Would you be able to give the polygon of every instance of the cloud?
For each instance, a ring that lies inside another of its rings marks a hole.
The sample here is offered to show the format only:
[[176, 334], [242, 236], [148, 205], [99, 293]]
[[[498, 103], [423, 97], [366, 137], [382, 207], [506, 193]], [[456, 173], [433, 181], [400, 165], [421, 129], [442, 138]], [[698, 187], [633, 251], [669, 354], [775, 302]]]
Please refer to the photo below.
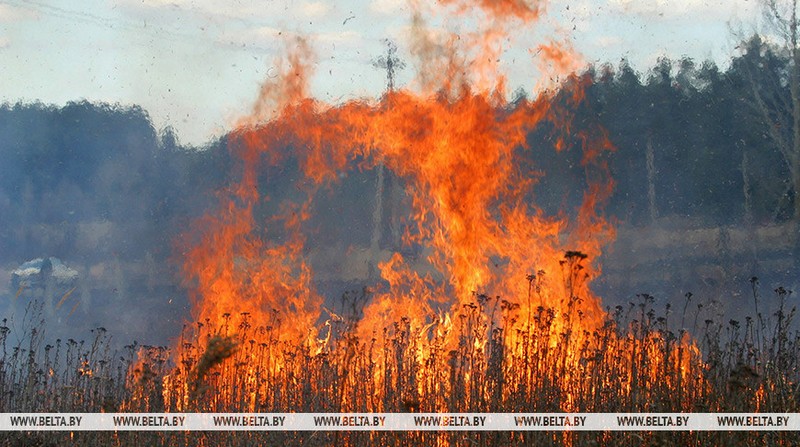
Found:
[[607, 35], [598, 37], [595, 41], [596, 45], [601, 48], [608, 48], [617, 46], [623, 43], [622, 39], [617, 36], [613, 36]]
[[18, 7], [6, 4], [0, 3], [0, 22], [13, 22], [23, 20], [34, 20], [39, 18], [39, 14], [35, 10], [22, 7]]
[[322, 43], [333, 43], [337, 44], [342, 43], [350, 43], [358, 40], [362, 37], [360, 33], [353, 31], [342, 31], [344, 32], [323, 33], [319, 33], [311, 38]]
[[305, 2], [301, 4], [297, 7], [299, 13], [307, 18], [318, 18], [323, 17], [331, 10], [331, 6], [327, 3], [319, 1], [315, 2]]
[[7, 37], [1, 36], [0, 37], [0, 50], [4, 49], [9, 47], [11, 43], [9, 39]]
[[757, 2], [750, 0], [609, 0], [608, 5], [612, 13], [616, 13], [636, 15], [648, 19], [669, 19], [682, 18], [724, 20], [737, 16], [753, 15], [757, 8]]
[[376, 15], [384, 15], [388, 16], [397, 14], [403, 11], [407, 4], [407, 0], [372, 0], [369, 6], [369, 10]]

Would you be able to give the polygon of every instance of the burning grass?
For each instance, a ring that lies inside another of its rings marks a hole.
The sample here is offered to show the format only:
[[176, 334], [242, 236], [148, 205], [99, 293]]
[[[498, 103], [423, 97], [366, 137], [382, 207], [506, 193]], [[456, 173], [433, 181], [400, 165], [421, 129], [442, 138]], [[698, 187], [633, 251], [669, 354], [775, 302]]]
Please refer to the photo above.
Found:
[[[326, 337], [294, 343], [279, 338], [273, 321], [254, 321], [249, 314], [227, 315], [220, 326], [201, 321], [185, 328], [179, 357], [170, 363], [167, 348], [128, 346], [121, 352], [113, 351], [106, 330], [95, 330], [93, 342], [57, 341], [55, 345], [42, 345], [44, 324], [32, 305], [23, 334], [13, 335], [7, 325], [1, 328], [3, 355], [0, 361], [0, 412], [10, 412], [582, 412], [797, 412], [798, 357], [800, 334], [790, 331], [795, 308], [789, 310], [787, 290], [777, 289], [778, 309], [768, 318], [760, 314], [743, 322], [698, 321], [701, 309], [690, 295], [680, 316], [653, 308], [654, 299], [646, 294], [630, 305], [609, 310], [602, 325], [591, 332], [571, 330], [582, 316], [539, 306], [529, 315], [519, 315], [514, 301], [478, 294], [454, 316], [430, 315], [425, 325], [417, 326], [404, 317], [365, 340], [356, 335], [353, 315], [332, 313], [325, 323]], [[52, 445], [70, 442], [76, 445], [246, 445], [283, 442], [292, 445], [435, 445], [658, 445], [664, 441], [696, 446], [712, 443], [795, 445], [799, 440], [796, 433], [659, 433], [513, 433], [359, 432], [197, 433], [10, 433], [4, 444]], [[683, 324], [693, 320], [698, 346], [691, 342]], [[453, 347], [446, 341], [452, 336], [459, 342]], [[499, 324], [493, 323], [492, 314], [500, 314]], [[754, 283], [755, 303], [760, 298]]]
[[[427, 24], [424, 5], [411, 1], [411, 51], [418, 67], [414, 88], [395, 90], [390, 68], [389, 89], [380, 99], [327, 104], [309, 97], [307, 82], [315, 62], [308, 42], [298, 38], [284, 60], [276, 61], [277, 76], [264, 84], [251, 114], [243, 119], [228, 141], [237, 167], [214, 209], [191, 225], [178, 243], [183, 276], [191, 294], [193, 319], [172, 349], [131, 347], [122, 357], [108, 351], [104, 332], [89, 346], [71, 342], [42, 350], [40, 325], [23, 332], [30, 344], [3, 351], [1, 407], [10, 411], [259, 412], [651, 412], [796, 411], [798, 337], [788, 330], [793, 313], [785, 310], [786, 293], [779, 290], [780, 308], [775, 318], [757, 318], [726, 325], [710, 320], [688, 333], [685, 322], [698, 320], [689, 298], [678, 323], [670, 308], [660, 314], [648, 294], [626, 307], [605, 310], [587, 286], [601, 271], [586, 258], [596, 259], [615, 232], [601, 212], [614, 187], [604, 155], [614, 146], [591, 117], [581, 117], [583, 133], [572, 134], [572, 124], [591, 77], [570, 72], [581, 60], [566, 46], [551, 42], [538, 47], [543, 67], [551, 66], [558, 87], [509, 104], [499, 58], [512, 31], [537, 21], [544, 8], [517, 1], [472, 2], [444, 1], [457, 16], [475, 11], [479, 29], [471, 34]], [[36, 444], [171, 445], [485, 445], [798, 444], [794, 433], [548, 433], [480, 432], [132, 433], [28, 434], [8, 439]], [[327, 310], [315, 287], [306, 243], [320, 191], [333, 190], [340, 178], [355, 169], [378, 171], [370, 264], [379, 287], [358, 305]], [[576, 151], [586, 178], [575, 185], [583, 195], [576, 209], [549, 216], [536, 206], [537, 184], [542, 176], [535, 158], [550, 149], [559, 153]], [[384, 169], [402, 181], [409, 206], [402, 246], [425, 251], [423, 268], [394, 250], [388, 259], [380, 258]], [[294, 193], [284, 200], [268, 184], [269, 171], [295, 169]], [[536, 131], [549, 133], [552, 148], [531, 148], [529, 136]]]

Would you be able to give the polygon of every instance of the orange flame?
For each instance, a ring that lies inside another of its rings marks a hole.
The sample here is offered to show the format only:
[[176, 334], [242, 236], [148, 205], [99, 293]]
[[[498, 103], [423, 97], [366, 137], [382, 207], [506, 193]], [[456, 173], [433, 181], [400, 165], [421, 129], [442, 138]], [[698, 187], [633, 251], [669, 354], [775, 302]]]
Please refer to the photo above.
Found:
[[456, 5], [461, 14], [468, 12], [471, 8], [478, 7], [485, 11], [488, 15], [495, 19], [503, 20], [507, 20], [511, 18], [521, 19], [526, 22], [537, 20], [544, 11], [546, 2], [542, 0], [479, 0], [475, 1], [463, 0], [439, 0], [441, 4]]
[[[564, 358], [574, 363], [591, 342], [589, 333], [606, 323], [599, 300], [589, 289], [589, 282], [600, 273], [596, 260], [615, 232], [599, 212], [614, 187], [602, 154], [614, 149], [602, 129], [571, 136], [570, 113], [583, 98], [589, 76], [566, 75], [557, 90], [541, 92], [535, 100], [509, 104], [504, 101], [505, 79], [496, 63], [503, 36], [512, 20], [533, 21], [543, 10], [542, 2], [506, 1], [478, 1], [485, 13], [499, 20], [465, 43], [452, 34], [437, 34], [426, 27], [417, 4], [412, 25], [412, 53], [420, 59], [417, 82], [421, 92], [389, 91], [378, 101], [329, 105], [308, 97], [307, 81], [314, 56], [302, 39], [291, 49], [276, 81], [264, 83], [252, 113], [228, 140], [238, 164], [236, 181], [220, 194], [216, 211], [197, 220], [180, 241], [184, 251], [183, 271], [193, 294], [193, 318], [199, 322], [198, 333], [227, 335], [250, 328], [230, 327], [230, 316], [242, 314], [270, 330], [248, 335], [253, 345], [272, 350], [276, 340], [308, 346], [314, 353], [325, 354], [333, 331], [330, 320], [317, 335], [323, 300], [315, 290], [304, 231], [319, 189], [335, 187], [341, 172], [383, 166], [401, 179], [413, 209], [403, 243], [424, 248], [425, 259], [408, 259], [396, 252], [378, 268], [388, 287], [378, 292], [364, 310], [355, 332], [363, 344], [387, 334], [403, 339], [404, 353], [423, 363], [422, 337], [455, 352], [466, 350], [477, 356], [529, 349], [515, 337], [497, 337], [494, 331], [521, 331], [523, 339], [539, 324], [550, 337], [535, 342], [544, 349], [567, 348]], [[580, 208], [572, 215], [548, 216], [534, 205], [539, 168], [531, 163], [540, 148], [529, 147], [528, 134], [545, 123], [557, 130], [555, 148], [582, 150], [587, 187]], [[296, 183], [299, 193], [293, 200], [274, 200], [264, 185], [263, 176], [294, 162], [303, 178]], [[574, 71], [579, 59], [568, 46], [539, 45], [543, 57], [561, 72]], [[481, 371], [457, 363], [455, 354], [451, 366], [468, 378]], [[197, 359], [197, 347], [179, 346], [181, 358]], [[436, 381], [422, 376], [415, 381], [419, 395]], [[353, 340], [342, 355], [346, 365], [352, 360]], [[446, 0], [463, 13], [468, 9], [465, 1]], [[373, 377], [379, 384], [390, 369], [376, 370]], [[269, 371], [297, 366], [274, 364]], [[241, 357], [237, 361], [247, 364], [255, 359]], [[465, 345], [465, 333], [474, 337]]]

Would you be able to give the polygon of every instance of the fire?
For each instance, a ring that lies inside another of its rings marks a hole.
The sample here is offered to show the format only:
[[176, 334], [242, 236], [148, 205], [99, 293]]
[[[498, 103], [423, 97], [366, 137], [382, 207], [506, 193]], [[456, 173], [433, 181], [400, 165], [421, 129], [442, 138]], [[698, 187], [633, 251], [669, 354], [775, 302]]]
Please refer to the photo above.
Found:
[[[276, 382], [325, 389], [325, 370], [340, 379], [341, 394], [332, 409], [381, 411], [468, 409], [486, 409], [485, 401], [535, 398], [534, 382], [557, 377], [561, 382], [547, 398], [559, 402], [563, 411], [578, 408], [582, 393], [593, 395], [632, 374], [620, 365], [620, 376], [591, 379], [590, 362], [635, 350], [637, 340], [618, 339], [589, 284], [600, 272], [596, 259], [615, 233], [600, 211], [614, 186], [601, 155], [614, 149], [602, 129], [583, 135], [571, 135], [570, 113], [582, 99], [589, 77], [566, 74], [556, 89], [538, 92], [537, 98], [509, 104], [504, 98], [505, 79], [497, 62], [503, 40], [515, 23], [535, 21], [543, 13], [544, 3], [510, 0], [477, 2], [492, 22], [467, 40], [427, 28], [420, 5], [414, 4], [411, 50], [418, 61], [417, 89], [388, 90], [380, 100], [326, 104], [307, 95], [313, 55], [305, 41], [295, 42], [278, 79], [264, 84], [252, 112], [229, 139], [237, 165], [236, 181], [219, 194], [218, 209], [195, 222], [181, 240], [184, 275], [192, 292], [194, 325], [190, 325], [177, 349], [178, 367], [165, 383], [166, 401], [181, 409], [219, 408], [235, 404], [251, 409], [302, 403], [301, 396], [273, 395]], [[378, 284], [359, 321], [349, 322], [323, 308], [324, 299], [316, 292], [304, 233], [320, 191], [336, 187], [340, 174], [353, 169], [387, 169], [401, 179], [413, 210], [403, 244], [423, 248], [424, 259], [409, 259], [397, 252], [377, 265], [385, 288]], [[530, 164], [539, 148], [529, 146], [528, 133], [542, 125], [552, 126], [558, 150], [582, 150], [587, 187], [579, 210], [551, 217], [535, 206], [538, 166]], [[278, 200], [264, 186], [263, 175], [294, 162], [302, 175], [293, 200]], [[548, 44], [537, 47], [558, 71], [573, 72], [579, 58], [566, 46]], [[442, 1], [460, 14], [471, 9], [465, 1]], [[688, 350], [675, 351], [668, 357], [679, 364], [690, 361]], [[506, 386], [500, 377], [508, 373], [520, 380]], [[661, 345], [657, 335], [650, 335], [649, 350]], [[208, 388], [217, 388], [213, 398], [202, 394]], [[300, 376], [314, 383], [298, 385]]]

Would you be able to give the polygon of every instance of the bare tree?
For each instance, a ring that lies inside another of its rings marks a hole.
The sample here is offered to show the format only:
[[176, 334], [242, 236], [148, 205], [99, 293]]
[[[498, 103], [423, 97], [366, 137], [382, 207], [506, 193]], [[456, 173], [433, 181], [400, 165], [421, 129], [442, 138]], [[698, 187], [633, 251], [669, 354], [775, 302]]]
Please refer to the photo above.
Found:
[[[788, 63], [782, 73], [776, 73], [769, 85], [765, 85], [765, 76], [754, 72], [765, 67], [751, 67], [748, 73], [753, 89], [754, 98], [759, 112], [768, 128], [768, 134], [775, 143], [787, 164], [791, 178], [790, 188], [794, 195], [793, 218], [800, 226], [800, 48], [798, 48], [798, 19], [797, 12], [798, 0], [761, 0], [766, 25], [770, 33], [779, 39], [777, 50], [783, 52]], [[789, 94], [787, 99], [786, 92], [787, 88]]]

